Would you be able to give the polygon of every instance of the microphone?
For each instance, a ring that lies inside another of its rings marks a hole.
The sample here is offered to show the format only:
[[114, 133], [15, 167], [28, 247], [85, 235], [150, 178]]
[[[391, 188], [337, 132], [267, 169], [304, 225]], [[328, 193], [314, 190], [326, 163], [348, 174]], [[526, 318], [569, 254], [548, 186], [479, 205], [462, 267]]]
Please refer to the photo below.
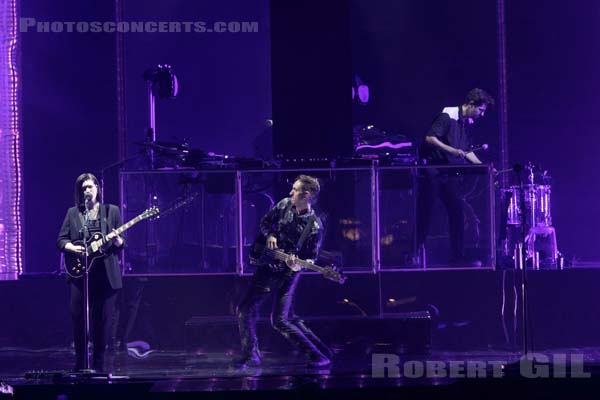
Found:
[[87, 203], [92, 200], [92, 195], [90, 193], [86, 193], [84, 196], [85, 203]]

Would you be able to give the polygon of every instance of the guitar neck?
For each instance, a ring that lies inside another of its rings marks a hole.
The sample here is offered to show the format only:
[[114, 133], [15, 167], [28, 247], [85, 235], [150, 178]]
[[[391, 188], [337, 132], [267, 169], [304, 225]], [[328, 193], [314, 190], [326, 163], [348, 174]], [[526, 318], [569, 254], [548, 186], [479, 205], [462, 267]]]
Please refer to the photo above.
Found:
[[[344, 284], [345, 278], [341, 273], [334, 270], [330, 267], [322, 267], [306, 260], [296, 258], [293, 263], [304, 268], [321, 273], [325, 277], [340, 284]], [[271, 258], [282, 262], [286, 264], [290, 256], [291, 255], [286, 253], [281, 249], [270, 249], [266, 246], [260, 243], [254, 243], [255, 251], [260, 249], [260, 253], [266, 255]], [[291, 265], [290, 268], [296, 271]]]
[[316, 272], [324, 273], [324, 268], [317, 265], [309, 262], [305, 260], [297, 259], [296, 262], [306, 269], [309, 269]]
[[[280, 249], [270, 249], [264, 245], [260, 245], [261, 248], [271, 253], [274, 258], [280, 261], [285, 262], [290, 255], [286, 253]], [[297, 258], [295, 262], [305, 268], [317, 272], [324, 273], [325, 268], [321, 267], [317, 265], [301, 259]]]
[[134, 225], [139, 222], [143, 219], [141, 215], [140, 215], [127, 222], [128, 223], [124, 224], [120, 227], [115, 230], [116, 234], [119, 235], [123, 232], [130, 228]]

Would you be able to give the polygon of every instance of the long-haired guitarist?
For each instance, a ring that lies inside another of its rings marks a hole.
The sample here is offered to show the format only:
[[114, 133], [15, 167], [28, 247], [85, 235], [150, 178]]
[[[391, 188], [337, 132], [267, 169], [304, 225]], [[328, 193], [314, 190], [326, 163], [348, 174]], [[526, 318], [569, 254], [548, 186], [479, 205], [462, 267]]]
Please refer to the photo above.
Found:
[[[294, 317], [292, 308], [295, 291], [301, 274], [294, 266], [295, 257], [306, 260], [316, 260], [323, 233], [322, 223], [312, 208], [321, 188], [316, 178], [305, 175], [301, 175], [296, 178], [288, 197], [281, 200], [260, 221], [261, 236], [257, 242], [261, 242], [262, 255], [251, 256], [257, 268], [248, 291], [238, 307], [238, 319], [242, 348], [242, 357], [237, 361], [240, 366], [259, 366], [261, 361], [256, 332], [256, 321], [260, 304], [270, 295], [275, 294], [273, 312], [271, 318], [273, 327], [278, 331], [295, 347], [306, 355], [308, 364], [316, 367], [330, 364], [329, 358], [324, 355], [328, 350], [314, 334], [302, 321]], [[291, 255], [286, 262], [279, 261], [273, 255], [282, 250]]]
[[[76, 179], [74, 191], [74, 206], [68, 209], [57, 239], [57, 247], [65, 254], [66, 262], [76, 262], [85, 254], [84, 238], [92, 236], [96, 233], [109, 234], [121, 225], [120, 209], [114, 205], [101, 203], [99, 183], [96, 177], [90, 173], [83, 173]], [[93, 370], [104, 371], [104, 354], [110, 327], [114, 317], [118, 290], [122, 288], [122, 278], [118, 260], [118, 253], [124, 245], [124, 239], [116, 235], [104, 248], [104, 256], [95, 260], [89, 267], [90, 324], [93, 341]], [[70, 300], [70, 309], [72, 317], [76, 357], [75, 370], [82, 370], [84, 363], [84, 337], [85, 333], [84, 318], [83, 280], [69, 275], [71, 293]]]

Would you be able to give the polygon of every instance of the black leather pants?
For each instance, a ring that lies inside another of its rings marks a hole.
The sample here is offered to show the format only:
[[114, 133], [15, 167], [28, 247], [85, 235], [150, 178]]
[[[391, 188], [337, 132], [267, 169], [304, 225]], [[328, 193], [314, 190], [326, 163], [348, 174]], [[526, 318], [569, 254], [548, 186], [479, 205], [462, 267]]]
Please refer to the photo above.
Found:
[[274, 272], [267, 266], [259, 266], [253, 278], [249, 289], [238, 307], [238, 321], [242, 347], [242, 354], [247, 357], [260, 354], [256, 332], [256, 322], [258, 318], [258, 311], [261, 304], [271, 295], [275, 292], [275, 296], [271, 318], [272, 326], [279, 332], [295, 347], [309, 357], [324, 357], [314, 343], [321, 343], [314, 333], [307, 328], [304, 323], [293, 315], [293, 302], [296, 287], [300, 277], [300, 273], [294, 273], [290, 270], [278, 271]]

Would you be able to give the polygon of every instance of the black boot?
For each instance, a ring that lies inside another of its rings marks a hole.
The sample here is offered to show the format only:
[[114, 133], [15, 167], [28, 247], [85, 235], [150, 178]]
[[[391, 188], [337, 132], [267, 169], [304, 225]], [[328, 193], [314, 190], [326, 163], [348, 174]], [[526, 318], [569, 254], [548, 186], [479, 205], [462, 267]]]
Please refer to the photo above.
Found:
[[256, 311], [254, 307], [244, 308], [240, 307], [238, 310], [238, 325], [241, 342], [241, 357], [234, 359], [234, 364], [238, 367], [256, 367], [260, 365], [262, 360], [258, 346], [258, 339], [256, 333]]
[[329, 358], [333, 358], [333, 352], [330, 347], [323, 342], [301, 319], [298, 318], [294, 320], [295, 325], [299, 328], [308, 340], [314, 344], [317, 348], [325, 357]]
[[312, 367], [322, 367], [330, 364], [331, 362], [329, 358], [325, 356], [310, 338], [310, 337], [314, 337], [316, 341], [321, 342], [305, 325], [298, 322], [298, 319], [292, 321], [282, 318], [274, 320], [273, 327], [296, 348], [305, 354], [308, 360], [307, 364]]

